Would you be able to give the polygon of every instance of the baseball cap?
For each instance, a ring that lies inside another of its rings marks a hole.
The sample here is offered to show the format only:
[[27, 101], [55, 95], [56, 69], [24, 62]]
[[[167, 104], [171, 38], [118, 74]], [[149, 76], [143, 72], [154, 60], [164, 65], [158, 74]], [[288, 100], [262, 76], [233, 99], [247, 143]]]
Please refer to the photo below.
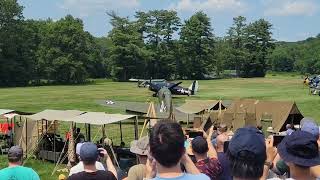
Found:
[[317, 138], [319, 138], [319, 127], [314, 120], [314, 119], [307, 117], [305, 118], [303, 118], [300, 123], [301, 125], [301, 130], [304, 131], [308, 132], [312, 134]]
[[291, 162], [298, 165], [307, 167], [311, 167], [320, 164], [320, 158], [318, 148], [317, 140], [314, 135], [308, 132], [304, 131], [300, 130], [302, 131], [297, 131], [293, 132], [290, 136], [286, 136], [278, 146], [278, 151], [281, 158], [286, 162]]
[[90, 142], [86, 142], [81, 146], [80, 153], [80, 157], [82, 161], [96, 161], [98, 157], [99, 153], [98, 155], [98, 149], [96, 145], [94, 143]]
[[139, 155], [144, 155], [144, 156], [148, 155], [149, 139], [148, 135], [143, 137], [138, 140], [135, 140], [131, 142], [130, 149], [131, 152]]
[[9, 149], [8, 154], [8, 159], [11, 161], [16, 162], [22, 159], [23, 155], [23, 149], [19, 146], [13, 146]]
[[263, 134], [257, 129], [253, 127], [243, 127], [245, 128], [240, 128], [237, 130], [232, 138], [229, 143], [229, 150], [232, 156], [239, 158], [244, 158], [250, 160], [258, 160], [262, 162], [264, 162], [266, 158], [266, 151], [265, 140]]

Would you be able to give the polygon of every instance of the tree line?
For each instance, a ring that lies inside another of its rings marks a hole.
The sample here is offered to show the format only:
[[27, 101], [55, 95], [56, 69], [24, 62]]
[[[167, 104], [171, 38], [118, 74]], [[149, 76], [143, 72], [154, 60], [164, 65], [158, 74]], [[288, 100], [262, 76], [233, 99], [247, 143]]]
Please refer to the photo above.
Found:
[[111, 78], [117, 81], [125, 81], [131, 78], [137, 78], [194, 79], [203, 79], [215, 77], [223, 77], [225, 70], [235, 70], [235, 75], [239, 77], [264, 77], [267, 70], [286, 71], [309, 71], [307, 63], [312, 64], [316, 69], [316, 58], [312, 57], [310, 62], [300, 58], [299, 54], [287, 49], [299, 47], [276, 42], [272, 37], [272, 23], [262, 19], [252, 22], [247, 22], [246, 18], [241, 16], [234, 18], [232, 26], [227, 30], [225, 38], [215, 36], [213, 28], [214, 24], [209, 16], [203, 12], [196, 12], [189, 19], [182, 21], [178, 16], [176, 11], [167, 10], [137, 11], [132, 18], [119, 16], [113, 12], [108, 12], [112, 29], [106, 37], [96, 38], [84, 30], [82, 20], [69, 15], [56, 21], [50, 19], [44, 20], [25, 20], [23, 13], [23, 7], [17, 3], [17, 0], [0, 0], [0, 86], [16, 86], [37, 85], [44, 82], [64, 84], [75, 83], [83, 83], [89, 78]]

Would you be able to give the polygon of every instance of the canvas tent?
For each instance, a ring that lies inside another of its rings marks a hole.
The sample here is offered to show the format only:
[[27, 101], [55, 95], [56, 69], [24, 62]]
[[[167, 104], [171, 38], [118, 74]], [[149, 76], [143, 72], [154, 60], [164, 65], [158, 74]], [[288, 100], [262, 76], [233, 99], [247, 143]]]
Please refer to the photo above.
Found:
[[0, 116], [5, 114], [13, 112], [15, 110], [4, 109], [0, 109]]
[[[175, 108], [181, 112], [188, 114], [198, 114], [202, 113], [206, 111], [214, 110], [218, 110], [219, 108], [219, 102], [221, 101], [215, 100], [186, 100], [186, 101], [182, 106]], [[222, 109], [225, 109], [225, 107], [222, 103]]]
[[70, 118], [64, 118], [64, 120], [71, 121], [77, 123], [85, 123], [95, 125], [102, 125], [109, 124], [121, 121], [135, 117], [135, 115], [130, 115], [112, 114], [108, 114], [101, 112], [86, 112], [86, 113]]
[[303, 116], [299, 110], [295, 102], [291, 101], [269, 101], [249, 99], [245, 99], [243, 100], [235, 100], [230, 106], [223, 114], [223, 122], [229, 125], [233, 124], [234, 130], [247, 125], [251, 125], [255, 126], [261, 124], [261, 120], [265, 117], [269, 117], [272, 121], [272, 126], [276, 132], [285, 130], [286, 124], [299, 124]]

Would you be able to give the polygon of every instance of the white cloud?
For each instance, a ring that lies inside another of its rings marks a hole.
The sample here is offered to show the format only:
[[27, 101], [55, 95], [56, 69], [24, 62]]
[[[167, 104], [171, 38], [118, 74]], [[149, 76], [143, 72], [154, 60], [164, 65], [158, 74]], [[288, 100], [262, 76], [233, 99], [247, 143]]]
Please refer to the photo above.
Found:
[[69, 11], [77, 14], [80, 16], [87, 16], [93, 13], [101, 11], [115, 10], [124, 9], [130, 9], [135, 8], [139, 6], [139, 1], [137, 0], [86, 0], [63, 0], [63, 3], [59, 6], [62, 8]]
[[267, 4], [266, 2], [267, 7], [264, 13], [265, 15], [270, 16], [310, 16], [314, 15], [317, 11], [318, 9], [318, 5], [315, 1], [307, 0], [268, 0]]
[[191, 12], [201, 11], [199, 10], [205, 11], [209, 13], [216, 12], [230, 11], [231, 12], [241, 13], [247, 10], [247, 3], [246, 5], [243, 1], [237, 0], [180, 0], [179, 2], [172, 4], [171, 3], [170, 9], [174, 9], [178, 11]]

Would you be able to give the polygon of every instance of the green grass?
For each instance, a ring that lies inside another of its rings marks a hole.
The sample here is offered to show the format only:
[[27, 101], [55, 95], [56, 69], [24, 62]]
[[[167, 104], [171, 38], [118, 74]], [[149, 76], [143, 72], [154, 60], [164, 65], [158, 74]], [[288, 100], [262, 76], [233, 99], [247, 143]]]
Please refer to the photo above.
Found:
[[[17, 88], [0, 88], [0, 108], [12, 109], [24, 112], [38, 112], [47, 109], [75, 109], [89, 111], [102, 111], [112, 113], [125, 112], [121, 110], [101, 106], [94, 101], [104, 99], [145, 102], [149, 99], [156, 101], [156, 99], [151, 97], [152, 93], [144, 88], [137, 88], [135, 83], [126, 83], [112, 82], [108, 80], [98, 80], [93, 84], [74, 86], [48, 86]], [[296, 74], [288, 73], [279, 74], [274, 72], [268, 74], [266, 78], [234, 79], [208, 80], [200, 81], [200, 90], [198, 94], [188, 99], [222, 99], [251, 98], [269, 100], [287, 100], [296, 102], [303, 115], [313, 117], [320, 123], [320, 96], [313, 96], [308, 94], [308, 88], [303, 86], [301, 76]], [[43, 179], [50, 179], [49, 172], [50, 174], [54, 166], [53, 164], [40, 161], [30, 160], [27, 165], [36, 169]], [[119, 142], [120, 135], [119, 130], [119, 125], [113, 124], [107, 126], [107, 134], [110, 135], [115, 142]], [[125, 143], [133, 139], [133, 126], [126, 124], [123, 132]], [[0, 168], [4, 167], [6, 160], [0, 156]], [[174, 98], [175, 102], [183, 102], [187, 97]], [[188, 87], [192, 81], [183, 81], [183, 86]], [[100, 135], [97, 130], [99, 128], [95, 128], [92, 137], [96, 134]], [[59, 131], [63, 133], [67, 128], [65, 126]]]

